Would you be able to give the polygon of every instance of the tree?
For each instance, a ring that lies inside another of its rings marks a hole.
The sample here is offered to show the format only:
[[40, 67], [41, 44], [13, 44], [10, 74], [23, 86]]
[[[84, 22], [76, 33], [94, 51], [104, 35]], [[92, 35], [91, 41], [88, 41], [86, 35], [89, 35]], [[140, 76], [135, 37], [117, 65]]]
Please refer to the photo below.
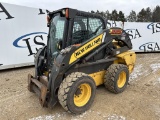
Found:
[[105, 12], [105, 14], [107, 19], [110, 20], [111, 20], [111, 15], [108, 10]]
[[152, 20], [152, 12], [149, 6], [147, 9], [146, 7], [146, 13], [145, 17], [146, 21], [144, 22], [151, 22]]
[[103, 11], [99, 13], [99, 14], [105, 18], [106, 18], [106, 15]]
[[98, 15], [100, 13], [98, 9], [96, 12]]
[[145, 22], [146, 21], [145, 16], [146, 16], [146, 12], [144, 8], [138, 13], [137, 18], [137, 22]]
[[132, 10], [127, 18], [127, 21], [130, 22], [136, 22], [137, 18], [136, 12]]
[[101, 11], [100, 13], [98, 10], [95, 12], [92, 10], [91, 9], [91, 13], [95, 13], [101, 15], [102, 17], [106, 17], [106, 16], [105, 12]]
[[117, 21], [120, 21], [125, 22], [126, 20], [123, 12], [121, 11], [119, 11], [118, 17]]
[[145, 9], [144, 8], [138, 13], [137, 18], [137, 22], [151, 22], [152, 20], [152, 13], [150, 8], [149, 7]]
[[116, 21], [118, 20], [118, 15], [117, 10], [114, 9], [111, 14], [111, 20]]
[[91, 13], [95, 13], [92, 9], [91, 12]]
[[160, 6], [156, 6], [156, 7], [153, 11], [152, 18], [152, 22], [160, 22]]

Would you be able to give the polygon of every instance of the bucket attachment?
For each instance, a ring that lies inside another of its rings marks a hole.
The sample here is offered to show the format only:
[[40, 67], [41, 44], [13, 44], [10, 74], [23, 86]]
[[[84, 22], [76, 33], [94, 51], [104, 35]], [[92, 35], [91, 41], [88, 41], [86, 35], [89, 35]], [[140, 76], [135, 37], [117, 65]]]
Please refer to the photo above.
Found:
[[44, 76], [39, 77], [39, 80], [35, 79], [34, 78], [31, 74], [28, 74], [28, 89], [30, 92], [34, 92], [35, 93], [39, 96], [39, 100], [42, 107], [46, 106], [46, 96], [48, 91], [47, 90], [47, 85], [48, 81], [46, 80]]

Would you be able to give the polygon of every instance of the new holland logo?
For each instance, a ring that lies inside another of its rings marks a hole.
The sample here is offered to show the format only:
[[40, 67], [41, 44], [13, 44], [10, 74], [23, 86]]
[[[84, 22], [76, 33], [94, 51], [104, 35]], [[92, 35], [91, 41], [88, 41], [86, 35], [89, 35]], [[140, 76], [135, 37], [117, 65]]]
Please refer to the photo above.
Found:
[[96, 45], [96, 44], [100, 44], [101, 43], [101, 39], [99, 38], [96, 40], [95, 40], [83, 47], [78, 51], [74, 54], [77, 59], [81, 54], [82, 54], [89, 49], [90, 49]]
[[70, 64], [77, 60], [77, 59], [81, 57], [92, 50], [98, 46], [102, 43], [103, 34], [100, 35], [93, 39], [89, 42], [84, 45], [75, 51], [71, 56], [69, 63]]

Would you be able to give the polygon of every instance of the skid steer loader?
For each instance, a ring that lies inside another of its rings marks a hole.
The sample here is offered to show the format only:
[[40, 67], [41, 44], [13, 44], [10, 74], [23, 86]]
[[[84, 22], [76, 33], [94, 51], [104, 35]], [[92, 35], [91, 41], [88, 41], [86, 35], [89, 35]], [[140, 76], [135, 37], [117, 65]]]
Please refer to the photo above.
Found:
[[48, 107], [52, 108], [58, 101], [65, 110], [71, 113], [78, 114], [83, 112], [89, 109], [94, 100], [96, 91], [96, 86], [104, 84], [106, 88], [110, 91], [114, 93], [119, 93], [123, 92], [127, 85], [129, 79], [129, 75], [132, 71], [134, 67], [136, 56], [134, 52], [129, 50], [133, 49], [132, 48], [132, 44], [128, 34], [120, 28], [115, 27], [108, 29], [106, 25], [107, 21], [99, 15], [81, 11], [74, 9], [68, 8], [65, 8], [49, 13], [47, 17], [49, 30], [48, 35], [47, 46], [40, 49], [35, 56], [35, 75], [33, 76], [29, 74], [28, 77], [28, 90], [37, 94], [39, 97], [40, 104], [44, 107]]

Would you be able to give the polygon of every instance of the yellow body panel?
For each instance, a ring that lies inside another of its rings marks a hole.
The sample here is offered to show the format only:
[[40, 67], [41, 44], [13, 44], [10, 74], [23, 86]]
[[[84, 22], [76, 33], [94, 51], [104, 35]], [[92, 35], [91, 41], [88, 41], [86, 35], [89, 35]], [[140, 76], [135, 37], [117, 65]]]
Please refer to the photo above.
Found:
[[74, 52], [71, 56], [69, 63], [70, 64], [77, 60], [79, 58], [83, 56], [84, 55], [98, 46], [102, 43], [103, 34], [101, 34], [89, 42], [82, 46]]
[[100, 85], [104, 83], [104, 76], [106, 71], [104, 70], [102, 71], [90, 74], [88, 75], [93, 78], [96, 84], [96, 86]]
[[135, 52], [132, 51], [129, 51], [119, 54], [116, 56], [118, 59], [114, 61], [114, 64], [123, 64], [127, 65], [130, 73], [132, 72], [135, 64], [136, 59], [136, 55]]
[[[116, 56], [118, 59], [114, 61], [114, 64], [123, 64], [127, 65], [130, 73], [132, 72], [135, 64], [136, 59], [136, 55], [135, 52], [131, 51], [127, 51], [127, 52], [122, 53]], [[96, 86], [98, 86], [104, 83], [104, 77], [106, 70], [104, 70], [90, 74], [88, 75], [93, 78], [96, 84]], [[122, 86], [123, 85], [124, 81], [119, 81], [119, 84], [123, 84], [121, 85], [119, 86]]]

